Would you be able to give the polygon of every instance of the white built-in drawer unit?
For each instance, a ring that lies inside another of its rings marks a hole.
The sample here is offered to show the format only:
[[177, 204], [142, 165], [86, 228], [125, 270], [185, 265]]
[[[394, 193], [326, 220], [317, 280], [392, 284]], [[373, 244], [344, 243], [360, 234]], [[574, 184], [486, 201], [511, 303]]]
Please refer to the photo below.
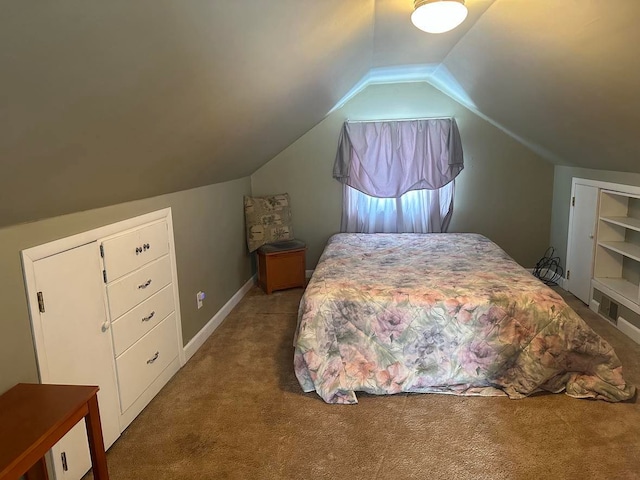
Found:
[[176, 320], [176, 308], [172, 261], [169, 245], [169, 234], [166, 220], [145, 225], [118, 235], [102, 239], [100, 251], [103, 258], [103, 275], [106, 286], [106, 295], [112, 330], [112, 336], [121, 413], [121, 423], [126, 426], [153, 395], [173, 374], [167, 370], [177, 370], [179, 366], [178, 354], [181, 347]]
[[[184, 362], [175, 255], [171, 210], [166, 208], [23, 251], [22, 258], [41, 383], [86, 384], [99, 386], [100, 417], [105, 447], [109, 447], [180, 368]], [[80, 480], [91, 465], [84, 422], [80, 422], [51, 449], [51, 462], [57, 479]]]

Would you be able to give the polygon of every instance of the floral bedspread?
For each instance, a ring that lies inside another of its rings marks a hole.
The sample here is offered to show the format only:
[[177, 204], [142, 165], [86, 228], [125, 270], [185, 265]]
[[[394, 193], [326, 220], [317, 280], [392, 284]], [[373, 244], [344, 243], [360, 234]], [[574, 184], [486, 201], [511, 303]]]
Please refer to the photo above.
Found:
[[536, 279], [487, 238], [474, 234], [337, 234], [330, 239], [301, 301], [295, 338], [295, 373], [304, 392], [316, 391], [327, 403], [357, 403], [355, 390], [381, 395], [405, 392], [427, 392], [466, 395], [507, 395], [511, 398], [520, 398], [537, 391], [564, 392], [573, 397], [619, 401], [632, 398], [636, 388], [625, 383], [620, 362], [610, 345], [600, 337], [552, 290]]

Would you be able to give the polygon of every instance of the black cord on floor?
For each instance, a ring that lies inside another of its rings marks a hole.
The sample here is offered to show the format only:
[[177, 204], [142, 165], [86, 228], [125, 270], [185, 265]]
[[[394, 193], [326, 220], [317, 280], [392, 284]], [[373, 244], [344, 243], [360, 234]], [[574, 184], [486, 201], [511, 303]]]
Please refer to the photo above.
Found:
[[542, 258], [537, 263], [533, 271], [533, 275], [540, 279], [544, 283], [549, 286], [554, 286], [558, 285], [557, 281], [563, 276], [564, 271], [560, 263], [560, 258], [554, 255], [555, 251], [553, 247], [549, 247]]

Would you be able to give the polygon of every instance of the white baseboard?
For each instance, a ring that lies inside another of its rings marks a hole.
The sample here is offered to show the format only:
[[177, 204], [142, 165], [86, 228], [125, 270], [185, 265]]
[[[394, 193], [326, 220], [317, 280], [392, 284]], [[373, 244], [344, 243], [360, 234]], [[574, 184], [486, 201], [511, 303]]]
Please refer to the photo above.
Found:
[[629, 322], [622, 317], [618, 317], [618, 321], [617, 325], [618, 329], [629, 337], [636, 342], [640, 344], [640, 329], [639, 329]]
[[306, 279], [310, 279], [312, 275], [314, 270], [306, 270], [305, 273], [305, 277]]
[[184, 348], [185, 358], [185, 362], [189, 360], [205, 342], [231, 311], [254, 285], [256, 281], [256, 275], [253, 275], [231, 298], [211, 319], [189, 342]]

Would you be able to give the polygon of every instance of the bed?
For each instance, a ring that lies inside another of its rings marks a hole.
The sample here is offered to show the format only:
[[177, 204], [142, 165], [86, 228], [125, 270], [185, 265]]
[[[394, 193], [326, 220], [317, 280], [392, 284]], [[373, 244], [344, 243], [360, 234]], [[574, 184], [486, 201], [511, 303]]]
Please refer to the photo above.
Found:
[[493, 242], [479, 234], [337, 234], [330, 238], [301, 300], [295, 337], [294, 369], [299, 382], [305, 393], [315, 391], [326, 403], [357, 404], [356, 391], [378, 394], [410, 392], [494, 396], [503, 394], [515, 400], [539, 391], [562, 392], [573, 397], [620, 401], [633, 397], [636, 389], [625, 382], [620, 361], [609, 344], [595, 333], [557, 294], [521, 267]]

